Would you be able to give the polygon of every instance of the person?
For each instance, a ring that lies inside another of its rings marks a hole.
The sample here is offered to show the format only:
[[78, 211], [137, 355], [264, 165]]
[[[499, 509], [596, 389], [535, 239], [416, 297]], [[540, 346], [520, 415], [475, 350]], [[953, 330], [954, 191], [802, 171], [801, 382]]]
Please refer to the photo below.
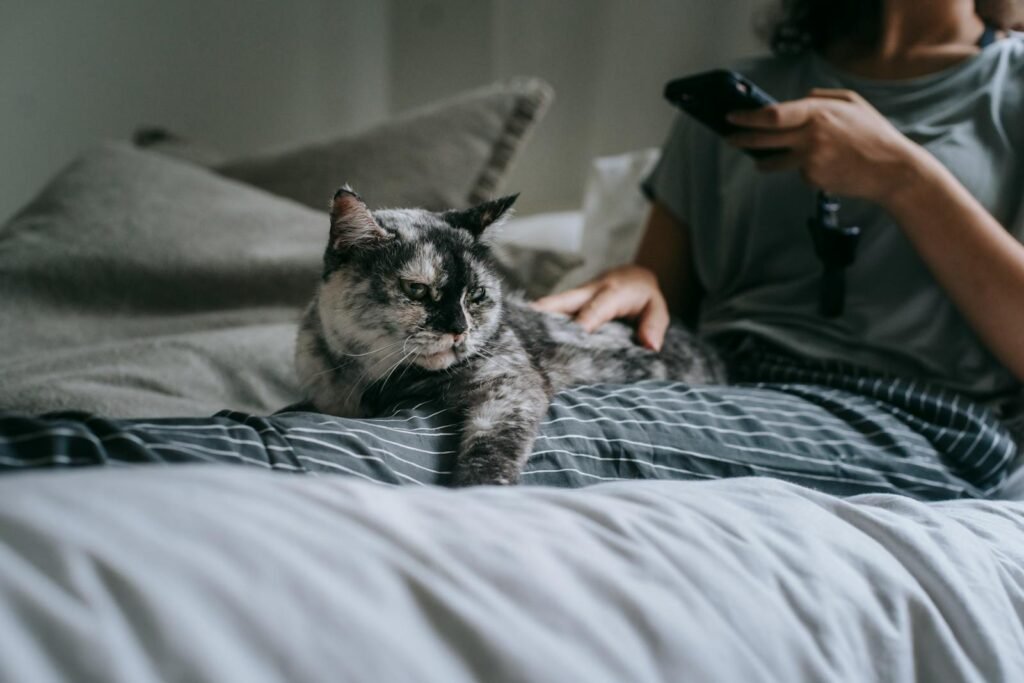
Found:
[[[988, 409], [1009, 424], [1024, 380], [1024, 112], [1024, 36], [1006, 29], [1024, 18], [1024, 2], [880, 0], [788, 0], [772, 37], [773, 57], [744, 62], [736, 68], [781, 103], [729, 116], [742, 130], [723, 140], [684, 114], [678, 118], [655, 169], [642, 187], [653, 203], [635, 262], [612, 270], [580, 287], [535, 301], [536, 308], [572, 315], [588, 331], [616, 318], [633, 320], [639, 343], [658, 350], [672, 314], [697, 327], [702, 335], [723, 347], [737, 381], [779, 381], [781, 363], [793, 379], [811, 363], [830, 363], [848, 373], [870, 373], [879, 383], [874, 399], [909, 385], [950, 390], [974, 410]], [[806, 228], [817, 189], [842, 197], [841, 219], [863, 230], [855, 262], [847, 269], [846, 309], [840, 317], [826, 319], [816, 312], [821, 269]], [[743, 152], [747, 150], [784, 150], [755, 161]], [[762, 360], [771, 354], [774, 372]]]

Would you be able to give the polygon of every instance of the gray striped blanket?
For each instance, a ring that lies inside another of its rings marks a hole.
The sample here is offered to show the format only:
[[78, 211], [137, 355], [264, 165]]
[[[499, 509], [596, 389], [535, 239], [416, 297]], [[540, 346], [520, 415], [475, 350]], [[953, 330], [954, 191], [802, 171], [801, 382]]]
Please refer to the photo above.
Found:
[[[623, 479], [715, 479], [750, 475], [776, 477], [839, 496], [873, 492], [899, 493], [927, 500], [996, 496], [1017, 459], [1017, 446], [1006, 428], [985, 408], [961, 396], [915, 381], [875, 376], [847, 367], [808, 364], [762, 351], [755, 358], [731, 364], [739, 384], [703, 388], [655, 381], [626, 386], [586, 386], [559, 393], [546, 417], [523, 476], [523, 484], [570, 487]], [[0, 466], [11, 472], [28, 468], [151, 463], [230, 463], [315, 475], [335, 473], [391, 484], [447, 484], [459, 436], [459, 415], [441, 405], [421, 404], [402, 407], [389, 417], [362, 420], [333, 417], [294, 407], [267, 417], [224, 410], [212, 417], [122, 420], [72, 413], [38, 416], [0, 415]], [[761, 380], [743, 382], [750, 375]]]

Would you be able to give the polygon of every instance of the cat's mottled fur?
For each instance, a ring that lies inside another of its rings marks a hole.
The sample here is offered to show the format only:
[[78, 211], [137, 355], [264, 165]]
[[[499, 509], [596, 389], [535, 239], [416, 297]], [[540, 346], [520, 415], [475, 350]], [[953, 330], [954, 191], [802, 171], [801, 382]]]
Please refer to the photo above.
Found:
[[464, 421], [454, 480], [455, 485], [516, 483], [553, 394], [564, 387], [593, 383], [627, 383], [645, 379], [670, 379], [700, 384], [723, 380], [723, 368], [714, 354], [680, 326], [672, 326], [659, 353], [634, 345], [630, 327], [609, 323], [590, 335], [565, 316], [539, 312], [504, 291], [481, 233], [505, 215], [516, 197], [498, 199], [464, 211], [432, 212], [416, 209], [371, 211], [347, 186], [338, 191], [332, 202], [330, 236], [325, 255], [322, 281], [300, 325], [296, 358], [298, 375], [317, 410], [340, 416], [375, 416], [402, 400], [420, 397], [438, 398], [459, 408]]

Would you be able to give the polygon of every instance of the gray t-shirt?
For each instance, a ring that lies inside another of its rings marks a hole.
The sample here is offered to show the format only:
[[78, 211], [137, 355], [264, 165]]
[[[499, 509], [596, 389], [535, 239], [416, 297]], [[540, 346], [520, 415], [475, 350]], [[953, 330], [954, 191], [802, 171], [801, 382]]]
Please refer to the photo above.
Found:
[[[806, 226], [815, 209], [815, 190], [804, 183], [798, 172], [760, 173], [751, 159], [684, 114], [678, 117], [659, 163], [644, 184], [644, 191], [690, 228], [698, 278], [706, 291], [699, 320], [702, 333], [709, 337], [736, 331], [755, 333], [797, 353], [817, 358], [846, 360], [876, 370], [926, 378], [985, 398], [1016, 392], [1020, 385], [986, 348], [964, 320], [896, 224], [882, 209], [865, 201], [842, 198], [841, 223], [859, 225], [863, 231], [855, 263], [848, 269], [846, 309], [842, 316], [828, 320], [817, 313], [821, 269]], [[921, 144], [951, 170], [965, 187], [1019, 240], [1024, 241], [1024, 34], [1014, 34], [985, 48], [978, 55], [940, 73], [902, 81], [872, 81], [843, 74], [814, 54], [792, 59], [765, 58], [739, 63], [735, 68], [779, 100], [802, 98], [812, 87], [841, 87], [859, 92], [909, 138]]]

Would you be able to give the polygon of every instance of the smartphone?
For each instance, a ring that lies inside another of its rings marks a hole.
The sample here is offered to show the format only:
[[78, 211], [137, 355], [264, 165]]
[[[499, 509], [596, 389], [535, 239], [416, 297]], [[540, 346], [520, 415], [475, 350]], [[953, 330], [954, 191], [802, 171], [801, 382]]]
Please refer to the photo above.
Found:
[[[734, 71], [719, 69], [673, 80], [665, 85], [664, 94], [666, 99], [720, 135], [725, 136], [743, 129], [728, 122], [725, 116], [730, 112], [743, 109], [757, 109], [778, 102], [744, 76]], [[781, 149], [744, 150], [753, 157], [763, 157], [785, 151]]]

